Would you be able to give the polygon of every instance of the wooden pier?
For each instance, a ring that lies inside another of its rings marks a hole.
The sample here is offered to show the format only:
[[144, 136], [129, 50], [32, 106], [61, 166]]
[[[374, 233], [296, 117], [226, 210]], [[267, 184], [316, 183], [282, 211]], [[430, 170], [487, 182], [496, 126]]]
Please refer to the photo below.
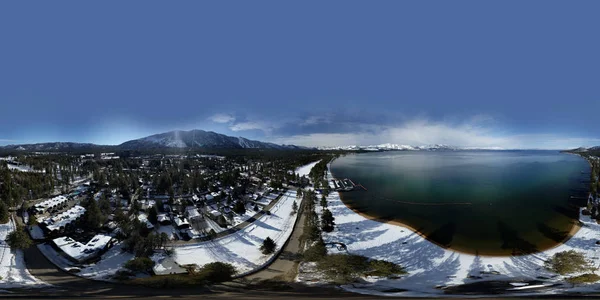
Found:
[[353, 184], [354, 187], [359, 187], [365, 190], [366, 191], [368, 191], [368, 189], [361, 184], [355, 184], [351, 179], [347, 179]]
[[359, 187], [365, 190], [366, 191], [368, 191], [368, 189], [361, 184], [359, 184], [354, 186]]

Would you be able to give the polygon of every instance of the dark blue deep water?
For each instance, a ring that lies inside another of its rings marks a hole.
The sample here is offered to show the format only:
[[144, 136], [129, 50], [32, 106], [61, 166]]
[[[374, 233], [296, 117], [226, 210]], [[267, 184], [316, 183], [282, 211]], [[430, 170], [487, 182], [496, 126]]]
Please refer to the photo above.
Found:
[[347, 178], [366, 187], [367, 191], [361, 189], [342, 193], [343, 202], [352, 208], [370, 216], [386, 221], [397, 221], [414, 228], [431, 241], [442, 246], [465, 252], [486, 255], [514, 255], [537, 252], [554, 246], [566, 240], [570, 231], [575, 230], [579, 214], [579, 206], [585, 205], [589, 181], [590, 167], [584, 159], [575, 155], [548, 151], [398, 151], [357, 154], [348, 155], [337, 159], [331, 165], [332, 174], [337, 178]]

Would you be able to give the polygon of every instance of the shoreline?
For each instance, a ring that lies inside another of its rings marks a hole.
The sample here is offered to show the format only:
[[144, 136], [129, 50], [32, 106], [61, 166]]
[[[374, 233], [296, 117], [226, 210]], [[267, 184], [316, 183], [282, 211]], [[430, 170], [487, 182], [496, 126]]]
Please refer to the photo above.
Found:
[[[347, 208], [356, 214], [362, 216], [363, 218], [385, 224], [391, 224], [400, 227], [405, 228], [418, 235], [422, 238], [442, 249], [455, 252], [461, 254], [483, 257], [497, 258], [502, 257], [515, 257], [531, 255], [542, 253], [553, 249], [563, 245], [573, 238], [582, 227], [581, 212], [582, 208], [580, 206], [578, 219], [574, 220], [570, 229], [565, 238], [561, 241], [556, 243], [550, 247], [544, 248], [535, 252], [519, 254], [479, 254], [469, 252], [451, 247], [446, 247], [436, 242], [429, 239], [426, 235], [415, 228], [398, 220], [387, 220], [361, 212], [347, 204], [343, 197], [342, 193], [339, 191], [333, 191], [338, 193], [340, 200]], [[336, 158], [334, 158], [327, 164], [327, 171], [332, 178], [336, 178], [331, 169], [331, 165]], [[586, 159], [586, 160], [591, 167], [591, 163]]]

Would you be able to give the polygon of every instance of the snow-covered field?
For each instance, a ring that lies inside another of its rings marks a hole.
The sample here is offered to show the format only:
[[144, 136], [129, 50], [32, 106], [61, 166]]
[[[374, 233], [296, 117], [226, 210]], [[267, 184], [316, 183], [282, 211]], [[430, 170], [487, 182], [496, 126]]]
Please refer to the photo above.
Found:
[[295, 173], [299, 175], [300, 177], [304, 176], [308, 176], [308, 175], [313, 167], [319, 162], [321, 161], [319, 160], [303, 166], [295, 170]]
[[10, 247], [6, 244], [6, 236], [15, 229], [13, 220], [11, 220], [5, 224], [0, 224], [0, 288], [30, 288], [47, 287], [48, 284], [32, 276], [27, 269], [25, 265], [23, 252], [21, 250], [15, 251], [11, 251]]
[[[600, 262], [600, 247], [594, 243], [600, 238], [600, 225], [587, 216], [581, 216], [583, 227], [567, 242], [547, 251], [529, 255], [506, 257], [487, 257], [465, 254], [442, 248], [428, 241], [411, 230], [400, 226], [370, 220], [354, 212], [343, 204], [338, 193], [331, 193], [327, 199], [329, 207], [335, 218], [336, 225], [333, 232], [323, 234], [325, 242], [341, 242], [346, 244], [349, 253], [362, 255], [376, 259], [381, 259], [400, 264], [406, 268], [409, 273], [399, 279], [367, 278], [368, 283], [344, 287], [355, 292], [393, 296], [432, 296], [443, 294], [443, 290], [435, 287], [449, 286], [488, 280], [507, 280], [513, 282], [543, 278], [549, 283], [564, 283], [563, 277], [550, 273], [543, 267], [544, 261], [558, 251], [573, 250], [584, 253], [586, 257], [596, 265]], [[585, 290], [600, 291], [600, 283], [574, 289], [569, 285], [562, 285], [542, 292], [548, 293], [571, 292]], [[392, 293], [383, 293], [379, 291], [404, 288], [410, 292]]]
[[245, 228], [237, 232], [215, 240], [185, 245], [175, 248], [175, 260], [179, 265], [195, 264], [199, 266], [213, 262], [225, 262], [230, 263], [235, 266], [239, 273], [247, 272], [259, 268], [270, 259], [273, 255], [263, 255], [259, 249], [265, 239], [269, 237], [275, 241], [278, 249], [282, 246], [293, 231], [293, 227], [297, 214], [291, 215], [293, 202], [297, 200], [295, 191], [288, 191], [282, 197], [276, 205], [271, 208], [271, 215], [264, 215]]

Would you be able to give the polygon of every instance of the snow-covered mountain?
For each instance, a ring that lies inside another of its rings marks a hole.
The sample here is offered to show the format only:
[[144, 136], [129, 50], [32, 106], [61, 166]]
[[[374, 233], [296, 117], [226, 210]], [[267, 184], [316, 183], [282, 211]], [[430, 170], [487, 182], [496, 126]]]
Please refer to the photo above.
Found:
[[383, 143], [385, 144], [360, 146], [356, 145], [345, 146], [335, 147], [320, 147], [317, 149], [324, 150], [348, 150], [383, 151], [388, 151], [392, 150], [401, 151], [438, 151], [469, 150], [505, 150], [497, 147], [489, 147], [485, 148], [477, 147], [456, 147], [442, 144], [428, 145], [415, 146], [389, 143]]
[[65, 151], [74, 150], [91, 149], [99, 147], [105, 147], [89, 143], [84, 143], [62, 142], [51, 142], [47, 143], [26, 144], [18, 145], [10, 145], [2, 147], [0, 149], [8, 150], [29, 151]]
[[252, 140], [241, 137], [233, 137], [209, 131], [197, 130], [191, 130], [189, 131], [173, 131], [154, 135], [139, 139], [129, 141], [117, 146], [122, 149], [133, 150], [146, 149], [169, 148], [230, 148], [253, 149], [301, 149], [302, 147], [287, 145], [280, 145]]
[[99, 145], [87, 143], [82, 143], [60, 142], [17, 145], [0, 146], [0, 150], [15, 151], [71, 151], [80, 150], [91, 151], [101, 149], [108, 151], [123, 150], [142, 150], [155, 149], [184, 148], [205, 148], [238, 149], [278, 149], [283, 150], [292, 149], [312, 149], [291, 145], [280, 145], [272, 143], [251, 140], [241, 137], [233, 137], [209, 131], [197, 130], [191, 130], [189, 131], [173, 131], [157, 134], [142, 138], [125, 142], [117, 146]]
[[591, 155], [599, 155], [600, 153], [600, 146], [596, 146], [592, 147], [581, 147], [574, 149], [572, 149], [565, 152], [580, 153], [588, 153]]

